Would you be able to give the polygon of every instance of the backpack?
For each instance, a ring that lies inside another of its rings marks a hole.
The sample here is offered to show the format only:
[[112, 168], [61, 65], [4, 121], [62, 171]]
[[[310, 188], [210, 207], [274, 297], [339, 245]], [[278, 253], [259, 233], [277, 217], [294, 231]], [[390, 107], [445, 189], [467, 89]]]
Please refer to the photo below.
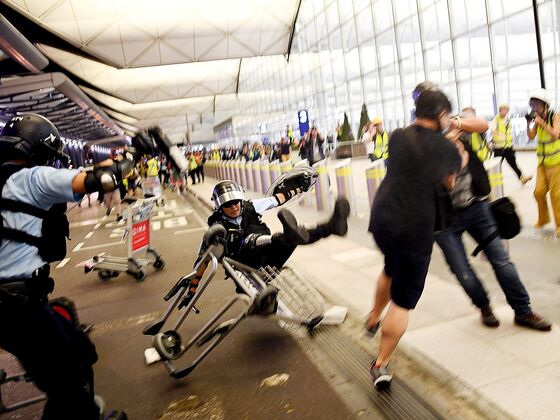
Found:
[[3, 218], [0, 212], [0, 242], [3, 240], [10, 240], [24, 243], [38, 248], [40, 257], [48, 263], [61, 260], [66, 256], [66, 239], [69, 239], [69, 223], [65, 213], [66, 209], [66, 203], [55, 204], [50, 209], [46, 210], [34, 206], [30, 204], [10, 199], [2, 198], [2, 191], [6, 182], [10, 176], [23, 168], [22, 166], [10, 165], [0, 166], [0, 210], [25, 213], [43, 220], [41, 231], [41, 237], [34, 236], [19, 230], [3, 227]]
[[521, 229], [520, 220], [516, 212], [514, 203], [507, 197], [502, 197], [490, 203], [490, 208], [497, 225], [497, 230], [491, 234], [476, 247], [471, 256], [476, 256], [481, 250], [493, 240], [498, 237], [505, 239], [512, 239], [520, 233]]

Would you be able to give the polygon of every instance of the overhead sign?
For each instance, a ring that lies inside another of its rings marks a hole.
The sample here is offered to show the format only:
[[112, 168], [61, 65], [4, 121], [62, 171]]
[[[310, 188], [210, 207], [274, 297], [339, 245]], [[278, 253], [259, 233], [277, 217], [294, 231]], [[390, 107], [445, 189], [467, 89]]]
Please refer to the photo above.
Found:
[[309, 121], [308, 114], [307, 110], [301, 110], [299, 111], [298, 112], [298, 119], [300, 135], [300, 136], [304, 137], [305, 133], [309, 131]]

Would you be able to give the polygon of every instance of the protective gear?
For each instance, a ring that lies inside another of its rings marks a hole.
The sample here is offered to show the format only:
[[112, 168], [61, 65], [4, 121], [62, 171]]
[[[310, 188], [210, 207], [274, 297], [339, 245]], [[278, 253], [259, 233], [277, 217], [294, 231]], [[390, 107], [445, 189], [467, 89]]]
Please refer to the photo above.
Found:
[[496, 128], [493, 134], [493, 141], [496, 148], [511, 148], [512, 144], [511, 125], [509, 119], [504, 119], [498, 114], [495, 118], [496, 124]]
[[434, 83], [428, 81], [424, 81], [424, 82], [419, 83], [415, 88], [412, 93], [412, 97], [415, 105], [421, 93], [422, 93], [426, 91], [437, 90], [439, 90], [438, 86]]
[[382, 119], [379, 117], [378, 116], [374, 117], [371, 121], [371, 124], [375, 125], [382, 124]]
[[475, 153], [480, 161], [483, 162], [491, 158], [492, 154], [488, 147], [487, 143], [480, 133], [475, 133], [470, 134], [470, 143], [472, 151]]
[[220, 182], [214, 187], [211, 198], [215, 205], [216, 210], [220, 209], [224, 204], [230, 201], [239, 200], [244, 201], [245, 197], [244, 191], [242, 187], [233, 181], [229, 180], [225, 180]]
[[281, 239], [285, 243], [290, 246], [296, 245], [305, 244], [309, 242], [309, 232], [305, 228], [298, 226], [297, 221], [295, 217], [288, 209], [283, 209], [279, 211], [277, 217], [281, 222], [283, 226], [283, 232], [281, 237], [278, 237], [278, 235], [273, 236], [273, 240], [277, 238]]
[[297, 194], [298, 187], [302, 192], [306, 192], [312, 184], [313, 180], [313, 176], [312, 176], [306, 172], [289, 177], [285, 178], [282, 182], [275, 186], [273, 191], [273, 195], [281, 193], [285, 196], [287, 202], [291, 198]]
[[389, 137], [387, 131], [382, 133], [377, 133], [374, 139], [375, 148], [374, 149], [374, 154], [377, 159], [382, 158], [385, 160], [388, 159], [388, 149]]
[[537, 99], [543, 102], [549, 107], [550, 107], [550, 100], [549, 98], [546, 90], [542, 88], [538, 88], [531, 92], [530, 99]]
[[134, 169], [134, 162], [124, 159], [121, 161], [116, 161], [110, 166], [97, 166], [88, 172], [84, 183], [86, 192], [91, 193], [96, 191], [100, 193], [114, 191], [122, 181], [132, 173]]
[[[544, 166], [549, 167], [555, 166], [560, 164], [560, 138], [555, 140], [553, 138], [548, 131], [539, 125], [537, 128], [537, 149], [538, 165], [544, 164]], [[545, 121], [549, 126], [553, 126], [554, 116], [554, 111], [549, 111], [546, 117]]]
[[27, 244], [36, 247], [41, 258], [47, 262], [52, 262], [62, 260], [66, 254], [66, 239], [69, 239], [69, 224], [65, 213], [66, 209], [66, 203], [53, 205], [49, 210], [44, 210], [26, 203], [1, 197], [4, 186], [9, 177], [23, 168], [22, 166], [10, 165], [0, 166], [0, 210], [25, 213], [43, 220], [41, 231], [41, 237], [31, 235], [24, 231], [16, 229], [3, 227], [3, 219], [0, 214], [0, 242], [3, 240], [10, 240]]
[[68, 163], [69, 157], [63, 151], [63, 144], [57, 129], [50, 121], [41, 115], [29, 113], [12, 117], [3, 128], [0, 134], [0, 160], [3, 162], [10, 160], [23, 159], [34, 166], [46, 164], [50, 160], [59, 159]]

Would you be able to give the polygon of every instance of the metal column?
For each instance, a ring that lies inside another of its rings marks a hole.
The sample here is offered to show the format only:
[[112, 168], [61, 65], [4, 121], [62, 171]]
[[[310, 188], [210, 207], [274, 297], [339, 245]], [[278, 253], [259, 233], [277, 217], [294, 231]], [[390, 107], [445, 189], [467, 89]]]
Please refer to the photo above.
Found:
[[280, 177], [281, 173], [280, 171], [279, 160], [275, 160], [271, 162], [270, 161], [269, 167], [270, 181], [270, 185], [278, 178]]
[[260, 167], [260, 163], [257, 159], [257, 161], [253, 161], [252, 167], [252, 171], [253, 177], [252, 176], [253, 182], [253, 189], [256, 193], [260, 190], [261, 184]]
[[330, 191], [328, 171], [327, 168], [326, 161], [325, 159], [318, 162], [313, 165], [318, 175], [317, 181], [315, 185], [317, 205], [317, 209], [323, 211], [327, 211], [331, 210]]
[[265, 195], [270, 185], [269, 163], [269, 161], [267, 160], [262, 160], [260, 166], [261, 188], [262, 193]]
[[246, 190], [254, 190], [252, 170], [253, 166], [251, 161], [247, 161], [245, 164], [245, 178], [247, 186]]
[[351, 159], [346, 159], [338, 164], [335, 168], [337, 183], [338, 195], [342, 196], [347, 198], [350, 204], [352, 214], [357, 215], [356, 202], [356, 198], [353, 180], [353, 176], [351, 164]]
[[368, 190], [369, 204], [371, 209], [376, 193], [386, 173], [385, 164], [383, 160], [379, 159], [374, 162], [372, 166], [365, 170]]

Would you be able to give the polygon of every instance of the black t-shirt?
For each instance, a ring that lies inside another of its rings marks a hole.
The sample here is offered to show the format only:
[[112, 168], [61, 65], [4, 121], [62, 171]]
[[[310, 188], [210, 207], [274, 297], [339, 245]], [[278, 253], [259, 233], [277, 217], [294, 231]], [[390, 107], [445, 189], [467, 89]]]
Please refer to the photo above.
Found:
[[396, 245], [418, 254], [427, 255], [431, 254], [436, 217], [438, 194], [441, 195], [442, 182], [447, 174], [460, 171], [461, 158], [455, 146], [440, 133], [417, 125], [412, 125], [404, 129], [398, 129], [393, 132], [389, 141], [389, 158], [387, 162], [387, 173], [378, 190], [372, 208], [369, 228], [378, 242], [381, 237], [383, 242], [392, 241]]
[[285, 143], [280, 145], [281, 153], [282, 155], [286, 155], [290, 154], [291, 150], [291, 147], [289, 143]]

